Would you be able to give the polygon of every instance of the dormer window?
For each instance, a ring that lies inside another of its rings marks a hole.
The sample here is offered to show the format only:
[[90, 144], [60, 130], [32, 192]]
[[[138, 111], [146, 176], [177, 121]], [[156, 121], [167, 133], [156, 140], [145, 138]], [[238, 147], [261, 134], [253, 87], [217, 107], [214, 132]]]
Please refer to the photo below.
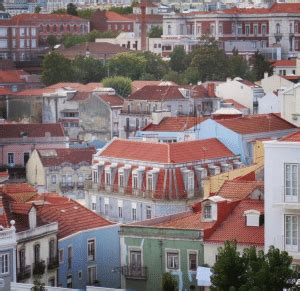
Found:
[[204, 208], [204, 219], [212, 219], [212, 206], [210, 205], [205, 205]]
[[244, 214], [246, 217], [246, 226], [251, 226], [258, 227], [263, 223], [263, 219], [260, 218], [264, 216], [261, 216], [260, 212], [256, 210], [248, 210], [244, 212]]

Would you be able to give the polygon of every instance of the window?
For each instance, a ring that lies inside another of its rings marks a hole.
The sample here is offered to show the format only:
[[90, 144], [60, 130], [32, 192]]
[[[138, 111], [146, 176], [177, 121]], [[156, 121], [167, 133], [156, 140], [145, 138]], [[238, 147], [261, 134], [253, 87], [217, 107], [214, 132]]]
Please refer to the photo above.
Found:
[[211, 205], [205, 205], [204, 208], [204, 217], [205, 219], [209, 219], [212, 218], [212, 209]]
[[93, 195], [91, 198], [91, 207], [92, 211], [96, 211], [96, 196]]
[[12, 28], [12, 36], [15, 37], [16, 35], [16, 28]]
[[254, 24], [253, 27], [253, 31], [254, 35], [257, 35], [258, 33], [258, 24]]
[[14, 165], [15, 161], [14, 158], [14, 153], [8, 153], [8, 165]]
[[149, 191], [153, 191], [153, 176], [152, 174], [148, 174], [147, 177], [147, 190]]
[[248, 23], [245, 27], [245, 34], [248, 35], [250, 34], [250, 26]]
[[24, 39], [20, 39], [20, 48], [24, 48], [25, 46], [25, 40]]
[[109, 209], [109, 199], [108, 198], [104, 198], [104, 214], [107, 215], [108, 215]]
[[191, 271], [196, 271], [197, 269], [197, 264], [198, 266], [197, 259], [197, 251], [192, 251], [188, 252], [188, 270]]
[[288, 250], [298, 250], [298, 216], [294, 215], [286, 215], [285, 218], [285, 244]]
[[219, 24], [218, 27], [218, 34], [221, 35], [223, 34], [223, 24]]
[[68, 246], [68, 269], [71, 269], [72, 267], [72, 257], [73, 255], [72, 246]]
[[15, 48], [16, 48], [16, 42], [15, 38], [12, 42], [12, 47]]
[[135, 221], [137, 220], [137, 216], [136, 207], [134, 207], [136, 208], [132, 207], [132, 220]]
[[188, 173], [187, 182], [188, 182], [187, 185], [187, 191], [193, 191], [194, 189], [194, 174], [192, 171]]
[[52, 277], [48, 279], [48, 286], [50, 286], [54, 287], [55, 285], [55, 279], [56, 278]]
[[215, 26], [216, 25], [212, 24], [210, 26], [210, 35], [215, 35]]
[[237, 33], [238, 35], [242, 35], [242, 26], [243, 25], [239, 24], [237, 26]]
[[123, 188], [124, 186], [124, 173], [120, 172], [119, 175], [119, 187]]
[[177, 251], [173, 251], [171, 252], [167, 252], [167, 269], [174, 270], [178, 270], [179, 268], [179, 252]]
[[266, 25], [267, 24], [263, 24], [261, 27], [262, 33], [262, 35], [266, 35], [267, 30]]
[[20, 36], [25, 36], [25, 28], [20, 28]]
[[168, 25], [167, 34], [170, 35], [172, 34], [172, 29], [170, 24]]
[[93, 181], [94, 183], [98, 183], [98, 172], [97, 171], [93, 171]]
[[118, 217], [121, 218], [123, 217], [123, 201], [122, 200], [118, 200]]
[[132, 185], [133, 189], [138, 189], [138, 176], [135, 174], [134, 173], [132, 180]]
[[9, 254], [1, 254], [0, 257], [0, 274], [8, 274], [9, 272]]
[[7, 39], [1, 39], [0, 42], [0, 48], [7, 48], [8, 46]]
[[178, 105], [178, 112], [180, 115], [183, 111], [183, 106], [182, 105]]
[[65, 250], [61, 249], [59, 251], [59, 262], [61, 265], [64, 261], [64, 251]]
[[147, 205], [146, 208], [146, 219], [151, 219], [152, 217], [152, 210], [150, 205]]
[[95, 239], [90, 239], [92, 240], [88, 240], [88, 260], [90, 261], [94, 261], [95, 259]]
[[51, 182], [52, 184], [56, 184], [56, 175], [51, 175]]
[[25, 249], [23, 248], [19, 250], [19, 265], [20, 269], [24, 269], [26, 264], [25, 251]]
[[29, 159], [30, 155], [30, 153], [29, 152], [25, 152], [23, 155], [23, 161], [24, 165], [26, 165]]
[[80, 271], [82, 270], [78, 271], [78, 280], [82, 280], [82, 271]]
[[276, 25], [276, 33], [278, 33], [279, 35], [281, 28], [280, 30], [280, 25], [278, 22]]
[[52, 238], [49, 242], [49, 259], [54, 259], [55, 257], [55, 240], [53, 239]]
[[105, 175], [105, 184], [107, 185], [111, 185], [111, 172], [106, 172]]
[[40, 245], [38, 244], [37, 243], [34, 247], [34, 263], [36, 264], [40, 262]]
[[141, 251], [130, 251], [130, 265], [132, 268], [133, 269], [140, 269], [142, 265], [141, 258]]
[[72, 284], [72, 275], [68, 275], [67, 278], [67, 288], [72, 288], [73, 287]]
[[96, 280], [97, 280], [96, 266], [92, 266], [94, 267], [88, 267], [88, 284], [90, 285], [94, 285]]
[[298, 164], [285, 164], [285, 198], [288, 200], [295, 200], [296, 202], [298, 195]]

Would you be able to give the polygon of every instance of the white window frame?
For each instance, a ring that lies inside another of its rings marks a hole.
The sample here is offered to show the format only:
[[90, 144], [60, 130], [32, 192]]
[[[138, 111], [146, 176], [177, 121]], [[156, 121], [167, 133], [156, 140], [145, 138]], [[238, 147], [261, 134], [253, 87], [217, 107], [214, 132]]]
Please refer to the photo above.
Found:
[[133, 207], [132, 208], [132, 212], [131, 210], [132, 214], [132, 221], [137, 221], [137, 209]]
[[[297, 251], [298, 253], [299, 247], [299, 229], [298, 231], [299, 223], [299, 217], [296, 215], [289, 214], [284, 216], [284, 223], [285, 233], [284, 237], [285, 241], [284, 240], [285, 245], [285, 249], [288, 251]], [[291, 219], [290, 221], [291, 225], [291, 229], [289, 231], [287, 227], [287, 222], [288, 221], [286, 220]], [[290, 233], [290, 235], [286, 235], [288, 234], [288, 230]], [[294, 234], [294, 233], [296, 233], [295, 237]]]
[[[178, 249], [165, 249], [165, 261], [166, 271], [179, 271], [180, 269], [180, 250]], [[174, 266], [174, 267], [170, 267], [169, 262], [169, 254], [171, 257], [171, 255], [173, 256], [172, 263]], [[175, 260], [174, 261], [175, 255], [178, 257], [178, 267], [175, 267]]]
[[138, 185], [138, 175], [139, 174], [135, 173], [133, 174], [132, 175], [132, 187], [135, 191], [136, 190], [139, 188]]
[[147, 176], [147, 190], [152, 192], [154, 190], [153, 183], [154, 185], [153, 181], [154, 183], [153, 179], [154, 181], [153, 177], [154, 178], [152, 173], [148, 173]]
[[124, 172], [119, 172], [119, 178], [118, 176], [119, 180], [118, 183], [120, 188], [124, 188], [124, 183], [125, 185], [124, 180]]
[[[87, 240], [87, 257], [88, 261], [95, 261], [96, 259], [96, 238], [91, 238]], [[92, 254], [92, 253], [92, 248], [94, 252], [94, 254]], [[92, 247], [93, 245], [93, 249]]]
[[57, 180], [56, 175], [51, 175], [51, 184], [57, 184]]
[[[147, 205], [146, 208], [146, 219], [151, 219], [152, 217], [152, 209], [151, 205]], [[150, 212], [150, 216], [149, 214]]]
[[111, 186], [112, 185], [112, 181], [111, 177], [112, 179], [111, 171], [105, 171], [105, 183], [107, 186]]
[[9, 253], [4, 253], [0, 254], [0, 274], [2, 275], [9, 274], [10, 272], [10, 264], [9, 260], [10, 256]]
[[[203, 211], [203, 215], [204, 219], [212, 219], [212, 205], [210, 204], [206, 204], [205, 206], [204, 204]], [[209, 211], [207, 210], [209, 207]]]
[[[195, 272], [197, 271], [198, 259], [198, 250], [188, 250], [187, 253], [187, 262], [188, 266], [187, 267], [189, 272]], [[191, 266], [190, 261], [190, 255], [196, 255], [196, 269], [192, 270], [190, 264]]]
[[[8, 164], [12, 164], [15, 165], [15, 154], [12, 152], [8, 152], [7, 155], [7, 160]], [[12, 155], [12, 162], [10, 161], [11, 159], [10, 160], [10, 155]]]
[[[284, 189], [285, 201], [290, 202], [298, 202], [299, 191], [298, 187], [299, 183], [299, 164], [293, 163], [285, 163], [284, 166]], [[290, 170], [288, 170], [288, 167], [290, 167]], [[291, 184], [289, 185], [286, 184]]]
[[[87, 283], [90, 285], [94, 285], [94, 284], [97, 279], [97, 266], [95, 265], [91, 265], [93, 266], [88, 266], [87, 271]], [[89, 273], [91, 269], [95, 269], [95, 275], [94, 282], [91, 282], [90, 279]]]
[[187, 177], [187, 191], [194, 191], [194, 172], [192, 171], [190, 172], [188, 172]]

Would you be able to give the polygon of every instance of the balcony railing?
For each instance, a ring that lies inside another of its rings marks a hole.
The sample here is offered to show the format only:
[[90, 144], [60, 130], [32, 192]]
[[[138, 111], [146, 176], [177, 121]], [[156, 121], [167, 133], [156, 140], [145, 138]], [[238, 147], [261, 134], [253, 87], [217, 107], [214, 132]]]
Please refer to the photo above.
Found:
[[28, 265], [17, 269], [17, 280], [18, 282], [21, 281], [25, 280], [31, 277], [31, 267], [32, 266]]
[[146, 280], [148, 276], [147, 267], [140, 267], [134, 266], [128, 265], [130, 266], [123, 266], [122, 269], [122, 274], [123, 274], [125, 278], [129, 279]]
[[40, 261], [33, 264], [33, 274], [36, 275], [43, 275], [45, 272], [45, 266], [46, 268], [45, 261], [43, 260]]
[[47, 268], [48, 270], [52, 270], [58, 268], [59, 265], [58, 256], [56, 256], [48, 258], [47, 264]]
[[135, 110], [121, 110], [121, 114], [128, 115], [149, 115], [149, 116], [151, 115], [151, 111]]
[[61, 182], [60, 184], [60, 188], [62, 191], [63, 192], [70, 191], [68, 190], [73, 190], [74, 188], [75, 183], [73, 182]]
[[280, 41], [282, 38], [282, 33], [276, 32], [275, 34], [274, 32], [274, 36], [276, 40], [276, 41]]

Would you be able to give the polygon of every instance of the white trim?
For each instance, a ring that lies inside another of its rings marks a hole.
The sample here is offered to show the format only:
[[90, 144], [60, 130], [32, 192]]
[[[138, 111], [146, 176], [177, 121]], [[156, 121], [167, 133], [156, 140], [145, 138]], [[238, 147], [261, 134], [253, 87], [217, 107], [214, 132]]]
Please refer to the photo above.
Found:
[[[180, 249], [177, 249], [165, 248], [165, 268], [166, 272], [170, 272], [175, 271], [177, 272], [181, 270], [181, 266]], [[176, 269], [171, 268], [170, 270], [168, 267], [168, 253], [178, 253], [178, 268]]]

